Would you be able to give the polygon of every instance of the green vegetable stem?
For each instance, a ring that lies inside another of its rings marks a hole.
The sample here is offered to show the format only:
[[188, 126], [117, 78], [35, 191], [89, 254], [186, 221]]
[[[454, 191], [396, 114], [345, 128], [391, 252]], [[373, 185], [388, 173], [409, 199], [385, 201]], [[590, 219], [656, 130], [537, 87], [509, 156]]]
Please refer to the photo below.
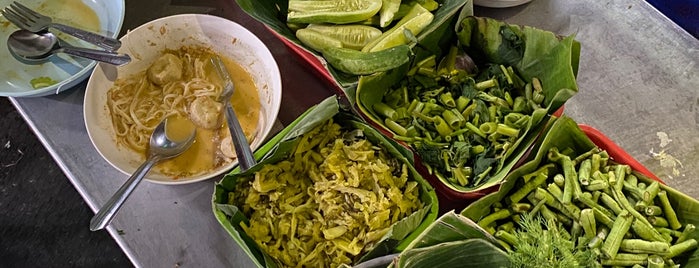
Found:
[[[576, 156], [567, 148], [551, 147], [534, 172], [524, 173], [515, 179], [513, 188], [497, 202], [490, 206], [490, 213], [483, 216], [478, 225], [495, 234], [496, 238], [505, 243], [514, 267], [584, 267], [617, 266], [663, 267], [675, 263], [674, 258], [697, 248], [697, 241], [693, 237], [695, 230], [695, 224], [682, 224], [665, 191], [658, 182], [651, 182], [641, 189], [639, 179], [628, 166], [611, 162], [607, 153], [597, 148]], [[556, 245], [540, 245], [529, 240], [533, 235]], [[545, 240], [550, 234], [565, 240]], [[546, 251], [546, 247], [554, 247], [559, 251]], [[519, 223], [514, 222], [513, 218], [520, 218]]]
[[[476, 187], [487, 180], [497, 172], [499, 166], [514, 150], [518, 141], [524, 136], [531, 122], [531, 114], [534, 109], [541, 109], [544, 96], [541, 92], [541, 81], [535, 78], [527, 83], [509, 66], [495, 64], [486, 66], [478, 72], [472, 73], [465, 69], [461, 69], [452, 64], [459, 53], [459, 48], [453, 46], [445, 57], [437, 65], [437, 58], [433, 55], [413, 64], [408, 73], [408, 77], [384, 93], [382, 101], [372, 105], [372, 109], [395, 135], [396, 139], [408, 142], [413, 149], [420, 155], [424, 163], [433, 174], [460, 187]], [[532, 89], [531, 94], [525, 95], [525, 86]], [[464, 167], [470, 168], [470, 173], [462, 172]], [[415, 129], [409, 134], [407, 129]], [[471, 148], [484, 148], [476, 151]]]

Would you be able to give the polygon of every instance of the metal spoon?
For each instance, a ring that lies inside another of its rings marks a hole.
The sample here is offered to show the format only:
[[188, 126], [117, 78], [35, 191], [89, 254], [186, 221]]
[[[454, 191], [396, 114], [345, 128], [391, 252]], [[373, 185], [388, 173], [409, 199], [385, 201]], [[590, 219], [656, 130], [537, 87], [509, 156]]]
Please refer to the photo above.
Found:
[[188, 135], [168, 135], [166, 130], [168, 127], [168, 121], [172, 118], [166, 118], [155, 128], [151, 136], [147, 153], [148, 158], [116, 192], [109, 200], [93, 217], [90, 222], [90, 231], [100, 230], [106, 227], [119, 209], [152, 167], [161, 160], [172, 158], [180, 154], [190, 147], [194, 140], [196, 129], [191, 124]]
[[10, 51], [16, 56], [29, 63], [39, 63], [47, 61], [50, 56], [57, 53], [63, 53], [120, 66], [130, 62], [131, 60], [130, 56], [126, 54], [120, 54], [113, 52], [83, 48], [71, 46], [60, 41], [59, 38], [50, 32], [35, 33], [25, 30], [18, 30], [9, 35], [7, 44]]

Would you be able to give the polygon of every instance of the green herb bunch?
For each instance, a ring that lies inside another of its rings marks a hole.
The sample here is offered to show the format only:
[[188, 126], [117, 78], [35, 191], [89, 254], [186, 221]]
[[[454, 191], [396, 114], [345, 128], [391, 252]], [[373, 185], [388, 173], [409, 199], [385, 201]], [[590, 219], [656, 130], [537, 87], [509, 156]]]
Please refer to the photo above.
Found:
[[513, 241], [516, 246], [508, 255], [512, 268], [529, 268], [550, 267], [554, 268], [583, 267], [600, 267], [596, 254], [587, 248], [587, 240], [581, 239], [579, 243], [572, 241], [570, 235], [560, 223], [545, 220], [539, 216], [532, 216], [529, 214], [524, 214], [519, 222], [520, 228], [512, 236]]

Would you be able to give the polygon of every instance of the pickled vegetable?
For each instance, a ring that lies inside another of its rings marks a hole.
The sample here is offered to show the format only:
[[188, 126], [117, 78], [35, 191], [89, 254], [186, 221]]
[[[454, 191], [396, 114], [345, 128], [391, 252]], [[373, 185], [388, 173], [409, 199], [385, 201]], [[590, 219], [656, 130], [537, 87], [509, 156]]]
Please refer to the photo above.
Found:
[[303, 135], [288, 158], [274, 164], [267, 164], [240, 185], [231, 194], [231, 199], [249, 219], [249, 223], [241, 223], [241, 227], [249, 237], [253, 239], [262, 250], [286, 267], [337, 267], [342, 264], [351, 264], [371, 248], [389, 229], [393, 224], [424, 206], [419, 198], [420, 190], [417, 182], [409, 179], [408, 167], [391, 158], [382, 148], [370, 143], [358, 130], [345, 131], [337, 124], [330, 120]]

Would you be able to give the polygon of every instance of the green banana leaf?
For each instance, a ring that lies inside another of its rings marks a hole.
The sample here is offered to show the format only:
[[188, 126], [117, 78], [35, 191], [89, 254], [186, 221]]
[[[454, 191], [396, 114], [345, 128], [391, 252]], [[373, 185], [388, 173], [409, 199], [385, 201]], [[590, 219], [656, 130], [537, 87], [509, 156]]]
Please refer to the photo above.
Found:
[[[343, 126], [362, 130], [367, 138], [375, 144], [382, 146], [399, 161], [410, 164], [405, 156], [410, 153], [406, 150], [401, 148], [369, 126], [357, 120], [356, 116], [340, 111], [337, 98], [329, 97], [307, 111], [254, 153], [255, 158], [260, 162], [244, 172], [240, 172], [239, 168], [234, 169], [215, 185], [214, 193], [212, 197], [212, 208], [214, 215], [220, 224], [248, 255], [258, 267], [278, 267], [277, 263], [259, 249], [254, 241], [246, 235], [240, 227], [240, 223], [249, 221], [238, 207], [228, 204], [229, 193], [233, 191], [238, 184], [239, 179], [247, 177], [259, 170], [265, 165], [277, 162], [288, 157], [295, 146], [300, 136], [317, 126], [332, 118], [336, 122]], [[389, 232], [375, 245], [373, 249], [363, 256], [360, 261], [386, 255], [403, 249], [410, 242], [424, 229], [437, 218], [438, 208], [438, 202], [434, 190], [411, 165], [408, 165], [411, 178], [419, 183], [421, 192], [420, 199], [426, 206], [394, 224]]]
[[[287, 25], [286, 20], [288, 9], [288, 0], [273, 0], [269, 1], [247, 0], [235, 0], [243, 11], [262, 23], [276, 33], [282, 38], [296, 45], [305, 51], [316, 57], [335, 81], [329, 81], [335, 84], [341, 89], [346, 91], [356, 87], [359, 76], [346, 74], [335, 69], [327, 63], [320, 53], [316, 52], [302, 43], [295, 35], [293, 30]], [[431, 32], [439, 28], [444, 24], [449, 24], [460, 10], [468, 3], [468, 10], [472, 9], [472, 0], [437, 0], [440, 4], [439, 8], [433, 11], [434, 19], [416, 38], [420, 41]], [[352, 103], [354, 98], [353, 93], [346, 93]]]
[[[530, 158], [528, 162], [513, 171], [508, 175], [498, 191], [490, 194], [467, 206], [460, 214], [475, 221], [480, 220], [488, 214], [492, 205], [508, 196], [511, 192], [516, 191], [517, 179], [540, 168], [544, 162], [549, 149], [555, 147], [560, 149], [571, 148], [570, 156], [573, 157], [589, 151], [598, 146], [590, 140], [573, 119], [565, 116], [554, 120], [543, 139], [535, 149], [536, 155]], [[660, 189], [667, 191], [670, 201], [682, 225], [690, 223], [695, 225], [699, 224], [699, 201], [680, 192], [662, 183]], [[694, 267], [699, 264], [699, 251], [695, 250], [692, 254], [684, 258], [677, 258], [682, 267]], [[639, 181], [648, 184], [654, 181], [647, 176], [634, 170], [633, 174], [637, 176]], [[699, 232], [694, 232], [691, 238], [699, 239]], [[621, 162], [618, 164], [627, 164]]]
[[398, 256], [392, 267], [490, 267], [506, 267], [510, 264], [506, 253], [498, 247], [496, 239], [471, 220], [451, 211], [446, 213], [428, 227]]
[[[556, 111], [578, 91], [576, 77], [579, 60], [580, 46], [573, 36], [562, 38], [550, 32], [527, 26], [515, 26], [493, 19], [469, 16], [460, 20], [455, 32], [443, 31], [433, 31], [422, 40], [414, 49], [415, 56], [411, 63], [416, 63], [431, 55], [436, 55], [439, 60], [452, 45], [458, 45], [472, 57], [477, 65], [492, 63], [512, 66], [527, 82], [536, 77], [541, 80], [545, 98], [543, 108], [535, 110], [532, 115], [532, 119], [525, 128], [525, 132], [499, 162], [496, 173], [486, 181], [475, 187], [464, 187], [450, 183], [446, 178], [437, 178], [428, 174], [422, 174], [455, 192], [468, 194], [478, 192], [501, 183], [505, 176], [532, 145], [548, 120], [548, 116]], [[384, 95], [391, 87], [404, 79], [410, 68], [410, 63], [386, 72], [361, 77], [356, 91], [357, 109], [371, 124], [392, 136], [396, 134], [387, 128], [376, 112], [371, 108], [375, 104], [381, 102]], [[503, 28], [511, 29], [513, 36], [501, 34]]]
[[[527, 81], [531, 81], [532, 77], [537, 77], [542, 83], [545, 96], [545, 106], [551, 114], [559, 109], [562, 105], [578, 91], [575, 78], [578, 70], [580, 49], [580, 44], [574, 40], [574, 36], [560, 37], [551, 32], [542, 30], [527, 26], [520, 26], [510, 25], [494, 19], [478, 17], [469, 17], [461, 22], [461, 30], [457, 33], [460, 44], [467, 53], [472, 56], [475, 62], [488, 62], [513, 66], [518, 73]], [[514, 36], [503, 34], [505, 28], [510, 29]]]

